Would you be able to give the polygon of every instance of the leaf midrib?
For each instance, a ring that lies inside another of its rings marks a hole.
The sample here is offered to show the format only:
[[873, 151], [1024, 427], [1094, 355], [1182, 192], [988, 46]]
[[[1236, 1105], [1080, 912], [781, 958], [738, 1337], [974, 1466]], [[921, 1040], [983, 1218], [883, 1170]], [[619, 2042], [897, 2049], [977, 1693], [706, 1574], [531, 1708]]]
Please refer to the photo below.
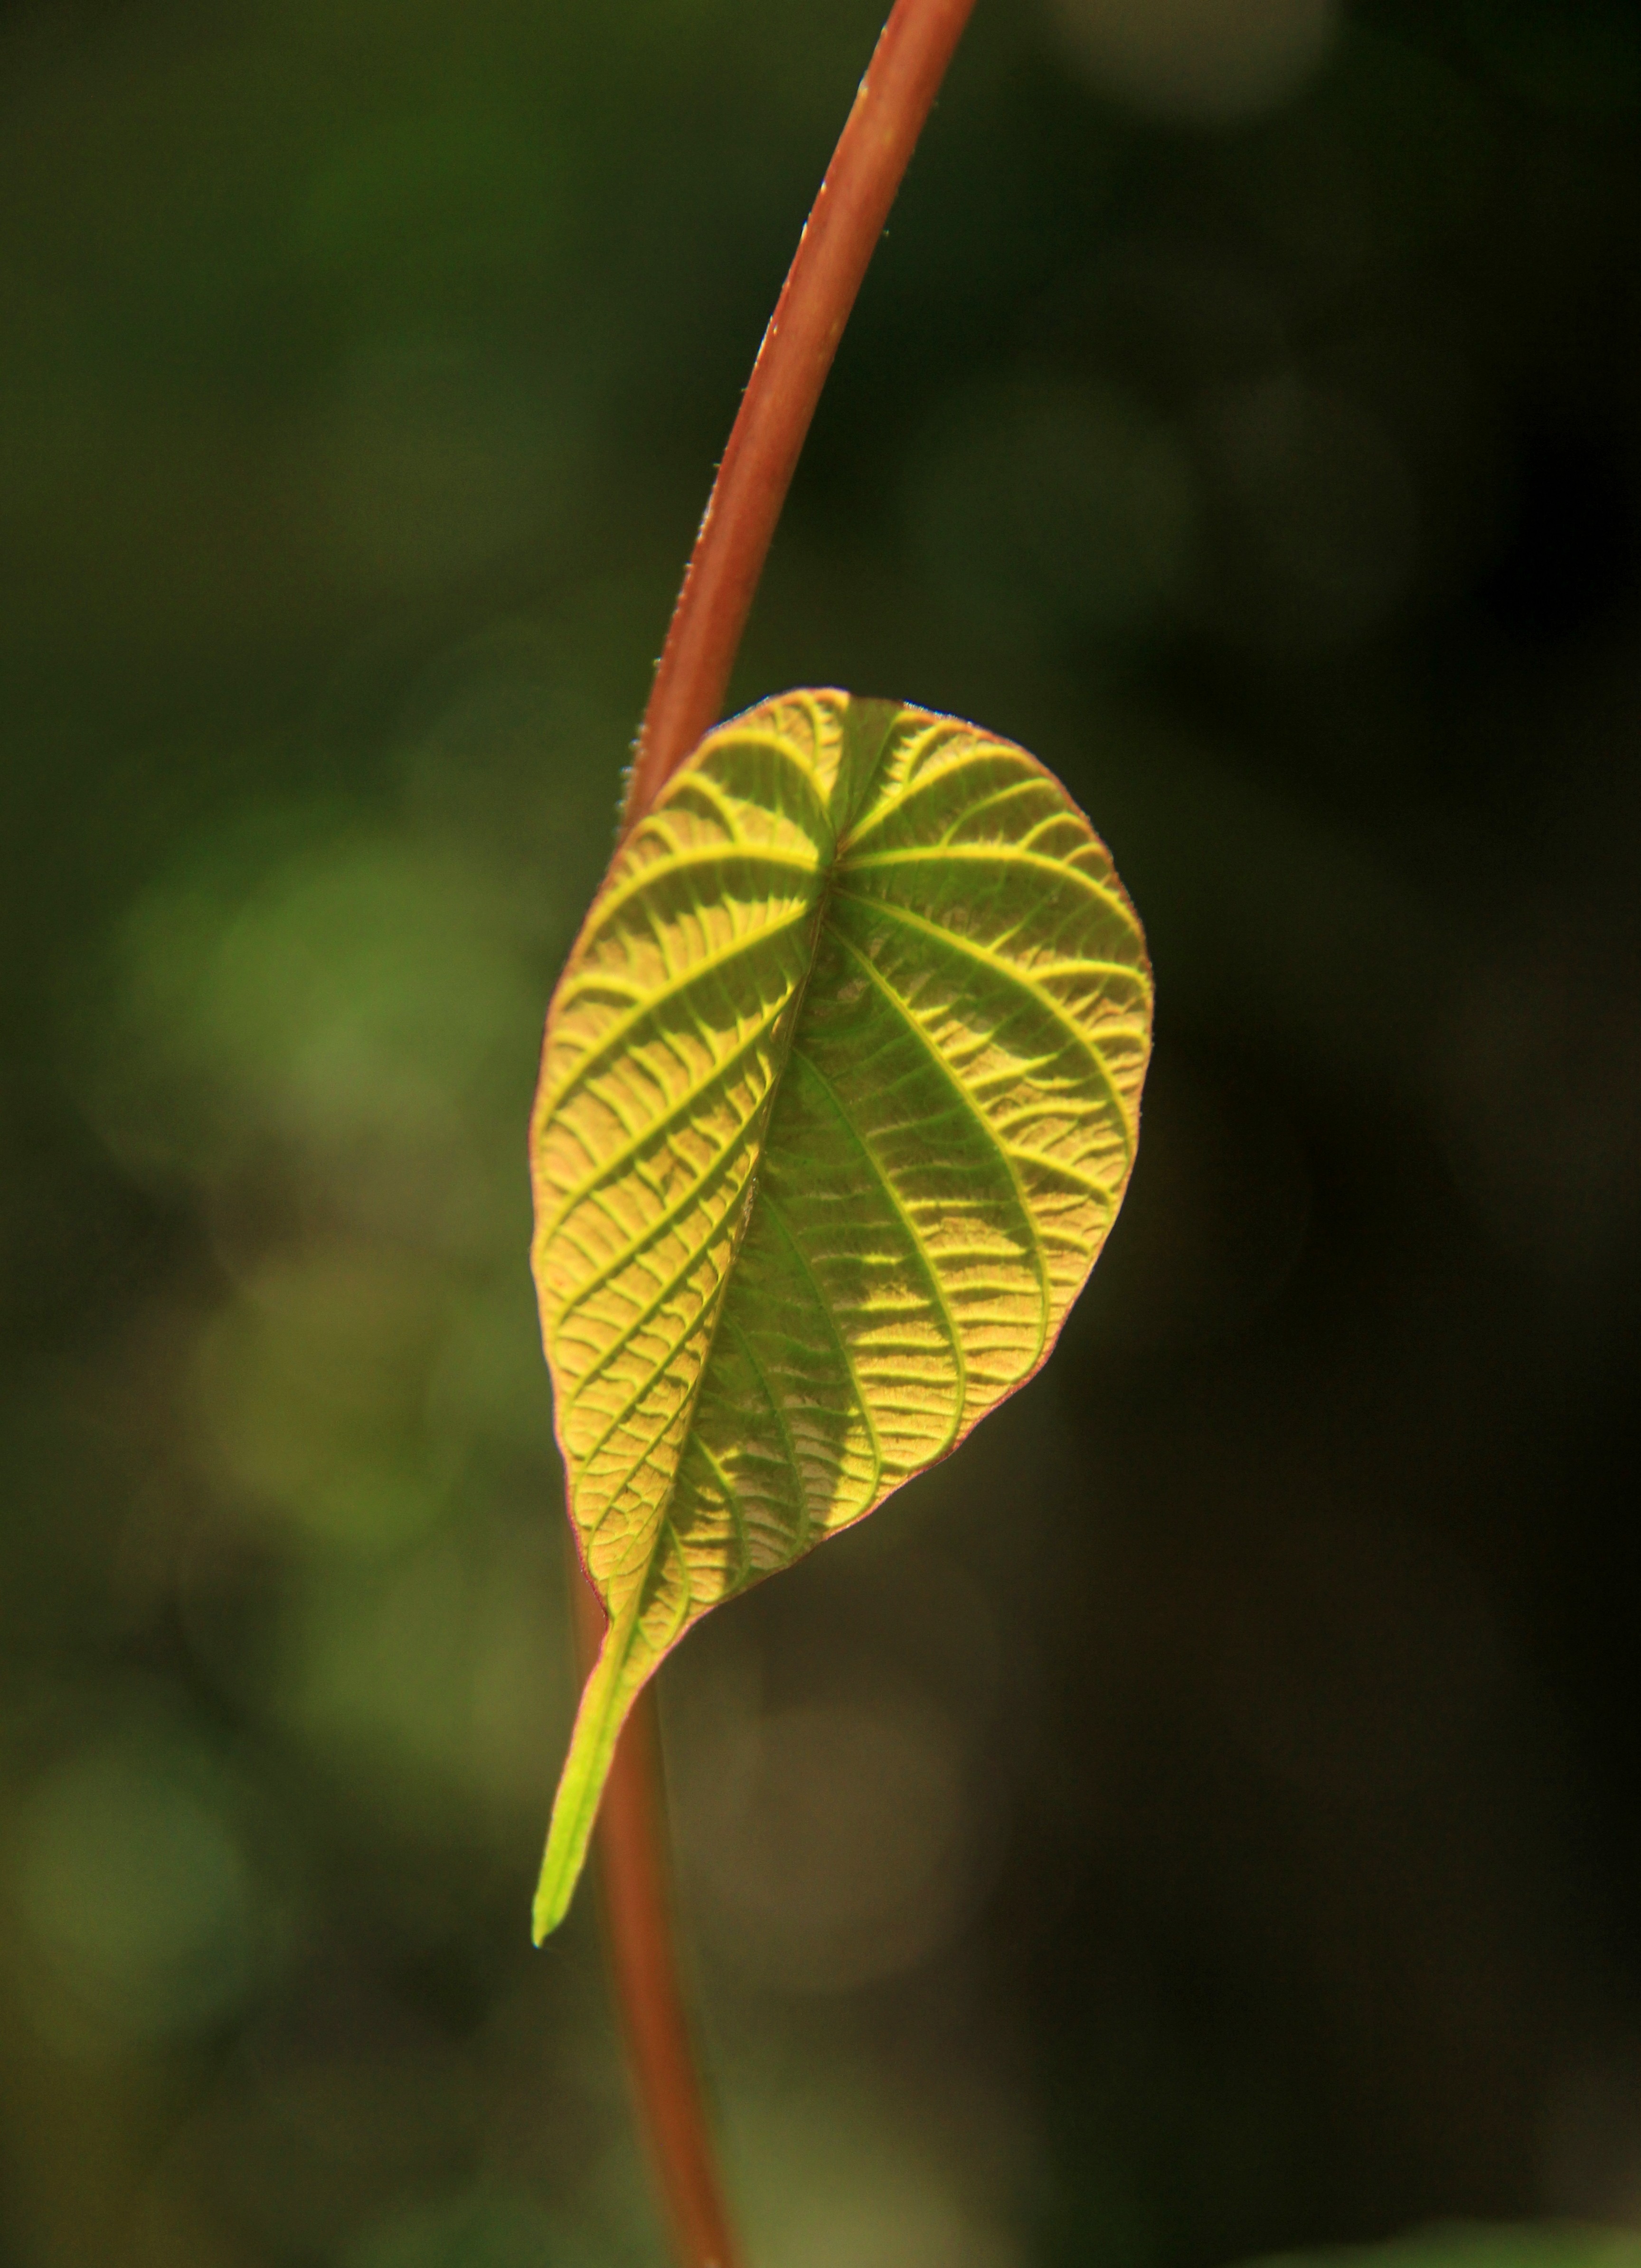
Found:
[[[695, 1412], [710, 1368], [718, 1333], [726, 1311], [740, 1249], [746, 1238], [761, 1197], [767, 1197], [772, 1212], [791, 1241], [791, 1234], [770, 1193], [759, 1189], [755, 1160], [747, 1177], [750, 1194], [741, 1207], [740, 1219], [732, 1233], [732, 1248], [719, 1278], [713, 1300], [713, 1309], [703, 1347], [684, 1405], [678, 1456], [658, 1511], [657, 1537], [639, 1578], [640, 1587], [648, 1581], [664, 1535], [672, 1529], [671, 1511], [685, 1456], [694, 1436]], [[786, 1009], [791, 1012], [784, 1040], [754, 1121], [749, 1121], [742, 1140], [752, 1140], [752, 1126], [761, 1117], [760, 1144], [773, 1122], [779, 1094], [796, 1049], [798, 1027], [819, 955], [820, 942], [840, 861], [838, 840], [828, 816], [828, 831], [832, 836], [830, 860], [817, 868], [820, 880], [813, 907], [809, 948]], [[844, 1361], [872, 1442], [877, 1475], [880, 1478], [883, 1460], [873, 1425], [839, 1332], [817, 1285], [816, 1289]], [[688, 1558], [679, 1544], [686, 1586], [689, 1585]], [[800, 1479], [801, 1515], [807, 1524], [807, 1506]], [[719, 1171], [732, 1148], [728, 1145], [712, 1170]], [[782, 1025], [777, 1018], [775, 1028], [778, 1045]], [[729, 1484], [720, 1472], [719, 1478], [727, 1491]], [[797, 1252], [801, 1264], [808, 1270], [801, 1252]], [[600, 1442], [608, 1439], [611, 1429], [607, 1429]], [[628, 1411], [637, 1404], [635, 1400], [627, 1405]], [[782, 924], [783, 931], [794, 924]]]

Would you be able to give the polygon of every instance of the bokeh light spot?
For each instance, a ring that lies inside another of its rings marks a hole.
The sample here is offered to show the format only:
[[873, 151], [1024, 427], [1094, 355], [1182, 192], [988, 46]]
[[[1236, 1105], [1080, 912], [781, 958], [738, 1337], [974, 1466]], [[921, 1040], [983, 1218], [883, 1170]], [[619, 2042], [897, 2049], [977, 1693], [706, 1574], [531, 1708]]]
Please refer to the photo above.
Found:
[[77, 2021], [117, 2043], [185, 2033], [212, 2024], [235, 2012], [256, 1983], [268, 1947], [267, 1912], [233, 1811], [232, 1786], [194, 1736], [142, 1729], [92, 1744], [56, 1768], [35, 1787], [18, 1824], [16, 1893], [21, 1925], [44, 1969], [33, 1977], [31, 1997], [49, 2028], [71, 2032]]
[[1273, 109], [1293, 95], [1325, 59], [1341, 25], [1339, 0], [1053, 0], [1069, 59], [1103, 90], [1153, 115], [1190, 122], [1232, 122]]
[[324, 1187], [326, 1210], [371, 1233], [460, 1249], [493, 1247], [498, 1220], [521, 1236], [527, 1212], [523, 1173], [500, 1128], [526, 1108], [541, 1025], [540, 995], [507, 892], [476, 862], [402, 835], [349, 830], [334, 814], [316, 813], [295, 848], [258, 869], [231, 836], [210, 843], [141, 899], [125, 930], [121, 998], [89, 1053], [85, 1079], [89, 1108], [116, 1150], [143, 1172], [185, 1173], [223, 1197], [239, 1178], [265, 1182], [270, 1169]]
[[949, 1940], [971, 1909], [975, 1885], [975, 1827], [955, 1728], [924, 1703], [887, 1696], [797, 1705], [720, 1729], [720, 1753], [695, 1759], [697, 1784], [689, 1834], [695, 1871], [710, 1891], [710, 1922], [727, 1959], [747, 1974], [790, 1991], [843, 1991], [910, 1969]]
[[327, 1247], [302, 1257], [270, 1260], [247, 1283], [202, 1337], [196, 1377], [202, 1420], [226, 1478], [256, 1501], [277, 1508], [322, 1541], [367, 1552], [391, 1550], [425, 1527], [443, 1508], [453, 1471], [452, 1447], [442, 1455], [418, 1421], [444, 1319], [438, 1279], [404, 1256], [376, 1248]]

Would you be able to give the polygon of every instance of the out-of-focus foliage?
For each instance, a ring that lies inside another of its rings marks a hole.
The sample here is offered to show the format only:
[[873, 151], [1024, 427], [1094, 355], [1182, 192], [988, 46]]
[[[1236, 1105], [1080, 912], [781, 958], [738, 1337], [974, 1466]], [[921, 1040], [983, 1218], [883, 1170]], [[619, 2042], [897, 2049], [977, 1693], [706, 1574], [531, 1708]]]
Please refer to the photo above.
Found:
[[[976, 717], [1042, 755], [1098, 820], [1144, 916], [1165, 1003], [1140, 1168], [1098, 1276], [1043, 1377], [891, 1510], [700, 1632], [662, 1680], [681, 1874], [739, 2196], [759, 2268], [1191, 2268], [1461, 2214], [1634, 2222], [1641, 2208], [1641, 1776], [1637, 1550], [1641, 615], [1641, 24], [1629, 1], [982, 0], [862, 298], [815, 426], [733, 692], [838, 681]], [[415, 0], [201, 11], [173, 0], [14, 0], [0, 18], [0, 2257], [9, 2268], [635, 2268], [660, 2257], [586, 1916], [537, 1956], [521, 1922], [570, 1708], [557, 1462], [529, 1285], [524, 1129], [546, 999], [610, 850], [622, 762], [713, 461], [879, 13], [862, 0]]]
[[[1641, 2255], [1641, 2243], [1634, 2231], [1569, 2224], [1498, 2226], [1457, 2222], [1423, 2228], [1392, 2242], [1368, 2247], [1331, 2247], [1313, 2254], [1280, 2256], [1284, 2268], [1631, 2268]], [[1249, 2264], [1249, 2268], [1278, 2268], [1274, 2262]]]

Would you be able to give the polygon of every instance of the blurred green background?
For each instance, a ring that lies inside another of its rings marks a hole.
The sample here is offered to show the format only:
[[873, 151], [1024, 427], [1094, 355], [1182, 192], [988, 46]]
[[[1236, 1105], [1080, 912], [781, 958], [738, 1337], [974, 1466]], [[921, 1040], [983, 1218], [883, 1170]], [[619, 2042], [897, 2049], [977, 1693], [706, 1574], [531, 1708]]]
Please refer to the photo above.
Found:
[[[735, 696], [828, 681], [970, 714], [1055, 764], [1106, 835], [1150, 928], [1160, 1015], [1139, 1169], [1109, 1252], [1045, 1375], [876, 1520], [701, 1631], [663, 1679], [681, 1888], [732, 2179], [757, 2268], [1197, 2268], [1454, 2217], [1641, 2221], [1641, 1678], [1636, 1363], [1640, 1249], [1641, 16], [1620, 0], [982, 0], [844, 343], [759, 601]], [[546, 998], [609, 848], [624, 754], [737, 393], [878, 25], [872, 0], [10, 0], [0, 18], [0, 1246], [5, 1259], [0, 1423], [0, 2262], [28, 2268], [653, 2268], [662, 2257], [604, 1994], [592, 1900], [536, 1955], [527, 1904], [571, 1705], [558, 1473], [528, 1280], [524, 1126]]]

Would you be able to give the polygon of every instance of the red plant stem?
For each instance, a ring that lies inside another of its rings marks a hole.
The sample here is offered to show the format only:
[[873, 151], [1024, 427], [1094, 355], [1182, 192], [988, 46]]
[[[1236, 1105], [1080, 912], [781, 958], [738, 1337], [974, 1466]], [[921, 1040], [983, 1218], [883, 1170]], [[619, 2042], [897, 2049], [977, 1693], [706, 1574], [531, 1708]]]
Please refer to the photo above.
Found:
[[[629, 829], [717, 717], [764, 562], [816, 404], [876, 243], [975, 0], [895, 0], [803, 233], [740, 405], [674, 609], [635, 752], [622, 826]], [[670, 1905], [658, 1720], [651, 1688], [640, 1696], [619, 1741], [600, 1808], [598, 1842], [605, 1933], [632, 2080], [681, 2268], [740, 2268], [741, 2257], [730, 2226], [679, 1979]], [[607, 1625], [602, 1607], [578, 1567], [573, 1587], [583, 1673], [589, 1674]]]
[[646, 812], [660, 787], [717, 720], [773, 534], [820, 393], [874, 247], [975, 0], [895, 0], [806, 226], [754, 367], [703, 517], [671, 622], [637, 740], [623, 818], [624, 831]]
[[[604, 1793], [598, 1826], [599, 1871], [606, 1949], [639, 2114], [678, 2259], [684, 2268], [740, 2268], [741, 2255], [732, 2231], [681, 1987], [672, 1920], [664, 1789], [661, 1781], [658, 1712], [652, 1686], [640, 1696], [623, 1729]], [[583, 1679], [592, 1668], [607, 1625], [604, 1609], [572, 1555], [572, 1585]]]

